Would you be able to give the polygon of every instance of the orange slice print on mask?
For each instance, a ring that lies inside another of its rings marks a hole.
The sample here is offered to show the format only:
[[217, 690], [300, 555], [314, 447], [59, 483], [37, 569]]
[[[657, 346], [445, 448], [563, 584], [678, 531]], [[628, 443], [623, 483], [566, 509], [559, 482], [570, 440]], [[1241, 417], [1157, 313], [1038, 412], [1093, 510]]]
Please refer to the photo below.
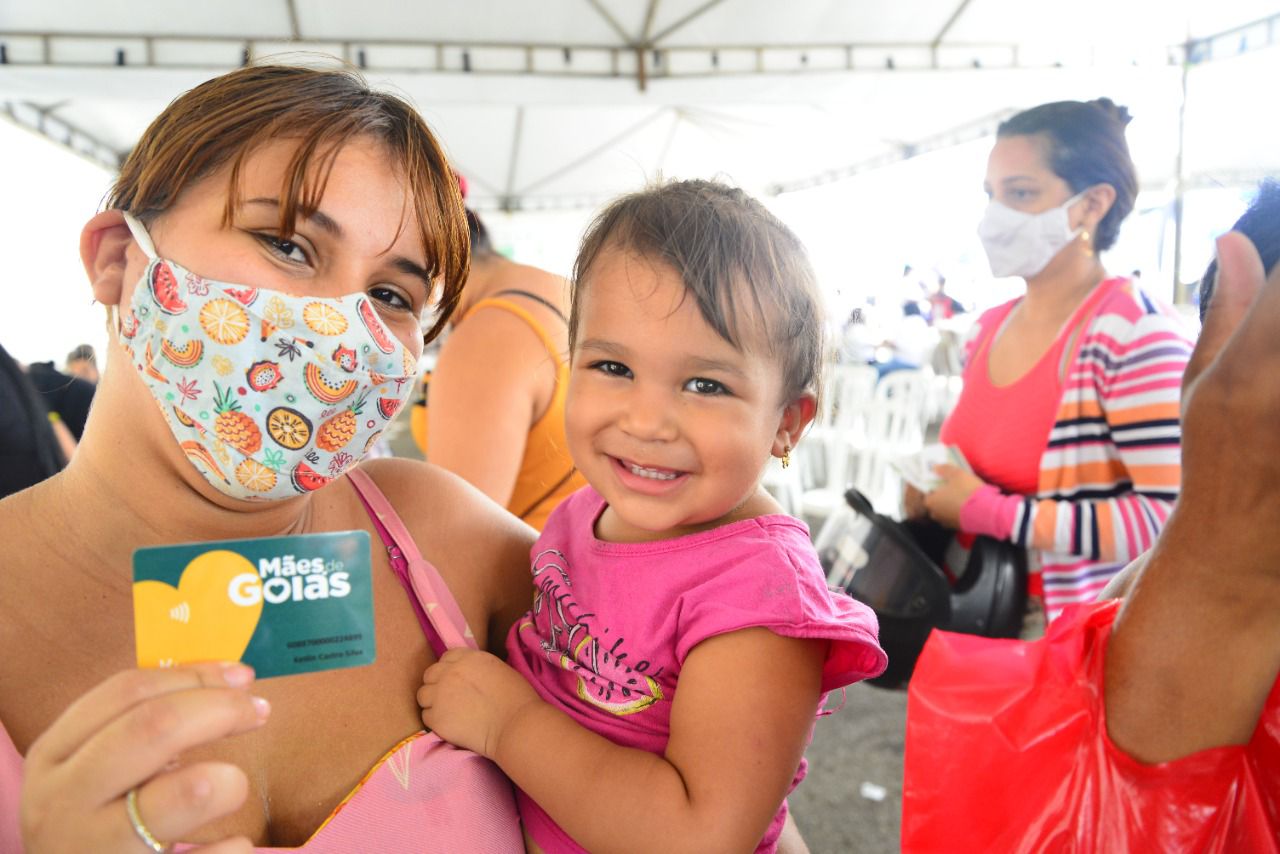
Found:
[[228, 346], [237, 344], [245, 338], [250, 328], [247, 314], [242, 306], [232, 300], [224, 298], [209, 300], [202, 308], [199, 314], [199, 321], [206, 334], [215, 342]]
[[238, 482], [246, 488], [255, 492], [267, 492], [275, 487], [277, 480], [276, 472], [252, 459], [244, 459], [234, 472]]
[[298, 450], [304, 447], [312, 436], [312, 424], [302, 413], [288, 407], [276, 407], [268, 413], [266, 423], [268, 434], [276, 443], [289, 450]]
[[348, 328], [348, 322], [341, 312], [331, 306], [321, 302], [310, 302], [303, 309], [303, 320], [312, 331], [322, 335], [332, 336], [344, 334]]

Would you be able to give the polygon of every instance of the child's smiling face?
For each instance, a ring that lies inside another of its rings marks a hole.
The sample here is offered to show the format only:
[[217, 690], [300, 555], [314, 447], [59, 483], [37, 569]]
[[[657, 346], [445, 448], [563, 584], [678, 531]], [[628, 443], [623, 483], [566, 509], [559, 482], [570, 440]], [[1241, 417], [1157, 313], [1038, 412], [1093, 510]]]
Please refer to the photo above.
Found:
[[[744, 350], [737, 349], [708, 326], [674, 268], [611, 246], [595, 259], [582, 297], [566, 411], [568, 446], [579, 469], [609, 505], [600, 527], [604, 539], [639, 541], [674, 537], [776, 509], [757, 484], [769, 457], [794, 444], [812, 414], [812, 398], [784, 402], [781, 360], [769, 353], [760, 333], [744, 336]], [[742, 328], [762, 328], [743, 307]]]

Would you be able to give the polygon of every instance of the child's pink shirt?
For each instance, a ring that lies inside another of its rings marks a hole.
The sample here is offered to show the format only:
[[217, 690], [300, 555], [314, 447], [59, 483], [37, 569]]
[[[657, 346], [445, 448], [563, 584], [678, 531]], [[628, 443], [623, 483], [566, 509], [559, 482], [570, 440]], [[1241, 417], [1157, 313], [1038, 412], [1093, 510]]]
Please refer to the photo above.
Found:
[[[824, 692], [882, 673], [886, 664], [873, 611], [843, 594], [830, 592], [805, 525], [789, 516], [769, 515], [670, 540], [634, 544], [608, 543], [595, 538], [593, 528], [606, 503], [590, 486], [571, 496], [554, 511], [534, 548], [532, 569], [537, 593], [533, 609], [513, 627], [507, 641], [509, 662], [532, 683], [542, 697], [583, 725], [621, 745], [663, 754], [669, 737], [671, 707], [683, 661], [694, 647], [711, 636], [761, 626], [783, 636], [831, 641], [821, 680]], [[547, 853], [584, 851], [527, 796], [517, 793], [526, 830]], [[756, 851], [774, 851], [786, 814], [783, 803]], [[802, 762], [791, 788], [805, 775]], [[594, 808], [609, 809], [604, 798]]]

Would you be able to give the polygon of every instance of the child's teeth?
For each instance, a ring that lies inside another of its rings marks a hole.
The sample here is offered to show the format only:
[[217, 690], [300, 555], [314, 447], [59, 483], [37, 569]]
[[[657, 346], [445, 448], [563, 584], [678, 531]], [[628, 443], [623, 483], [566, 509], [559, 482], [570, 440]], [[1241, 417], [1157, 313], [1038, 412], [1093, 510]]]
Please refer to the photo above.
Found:
[[632, 473], [638, 476], [660, 480], [669, 480], [674, 479], [677, 475], [671, 472], [663, 472], [635, 465], [629, 465], [629, 468]]

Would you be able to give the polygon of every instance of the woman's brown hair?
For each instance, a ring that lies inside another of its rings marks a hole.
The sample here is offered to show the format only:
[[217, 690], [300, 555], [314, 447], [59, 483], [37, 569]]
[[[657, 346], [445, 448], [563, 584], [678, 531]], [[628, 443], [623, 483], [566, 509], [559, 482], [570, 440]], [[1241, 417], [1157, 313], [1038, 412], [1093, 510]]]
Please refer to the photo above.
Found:
[[1099, 251], [1107, 250], [1115, 243], [1122, 222], [1133, 209], [1138, 191], [1137, 173], [1127, 145], [1125, 129], [1132, 118], [1127, 109], [1104, 97], [1087, 102], [1067, 101], [1042, 104], [1019, 113], [998, 125], [996, 137], [1025, 136], [1039, 137], [1044, 141], [1050, 169], [1068, 184], [1074, 194], [1104, 182], [1114, 188], [1117, 197], [1094, 231], [1094, 246]]
[[[806, 392], [819, 394], [823, 356], [823, 311], [814, 273], [800, 239], [758, 201], [737, 188], [706, 179], [668, 182], [619, 198], [606, 207], [589, 226], [575, 263], [569, 330], [571, 348], [576, 343], [583, 293], [588, 289], [590, 269], [605, 248], [629, 250], [646, 259], [667, 264], [678, 273], [706, 323], [735, 348], [762, 343], [770, 353], [782, 359], [784, 392], [787, 403]], [[740, 329], [744, 310], [760, 320], [764, 328], [763, 342], [754, 341]]]
[[126, 210], [145, 222], [170, 208], [186, 188], [230, 164], [229, 189], [223, 223], [231, 224], [238, 204], [239, 178], [244, 159], [260, 145], [279, 139], [297, 139], [300, 143], [282, 180], [280, 234], [293, 235], [297, 217], [317, 210], [335, 157], [344, 145], [362, 136], [381, 141], [403, 174], [420, 228], [429, 274], [442, 283], [437, 315], [426, 335], [427, 342], [439, 334], [457, 305], [469, 268], [470, 256], [466, 216], [456, 180], [438, 141], [412, 106], [395, 95], [372, 90], [359, 74], [350, 70], [324, 70], [298, 66], [262, 65], [246, 67], [209, 80], [178, 97], [152, 122], [126, 160], [107, 200], [108, 208]]

